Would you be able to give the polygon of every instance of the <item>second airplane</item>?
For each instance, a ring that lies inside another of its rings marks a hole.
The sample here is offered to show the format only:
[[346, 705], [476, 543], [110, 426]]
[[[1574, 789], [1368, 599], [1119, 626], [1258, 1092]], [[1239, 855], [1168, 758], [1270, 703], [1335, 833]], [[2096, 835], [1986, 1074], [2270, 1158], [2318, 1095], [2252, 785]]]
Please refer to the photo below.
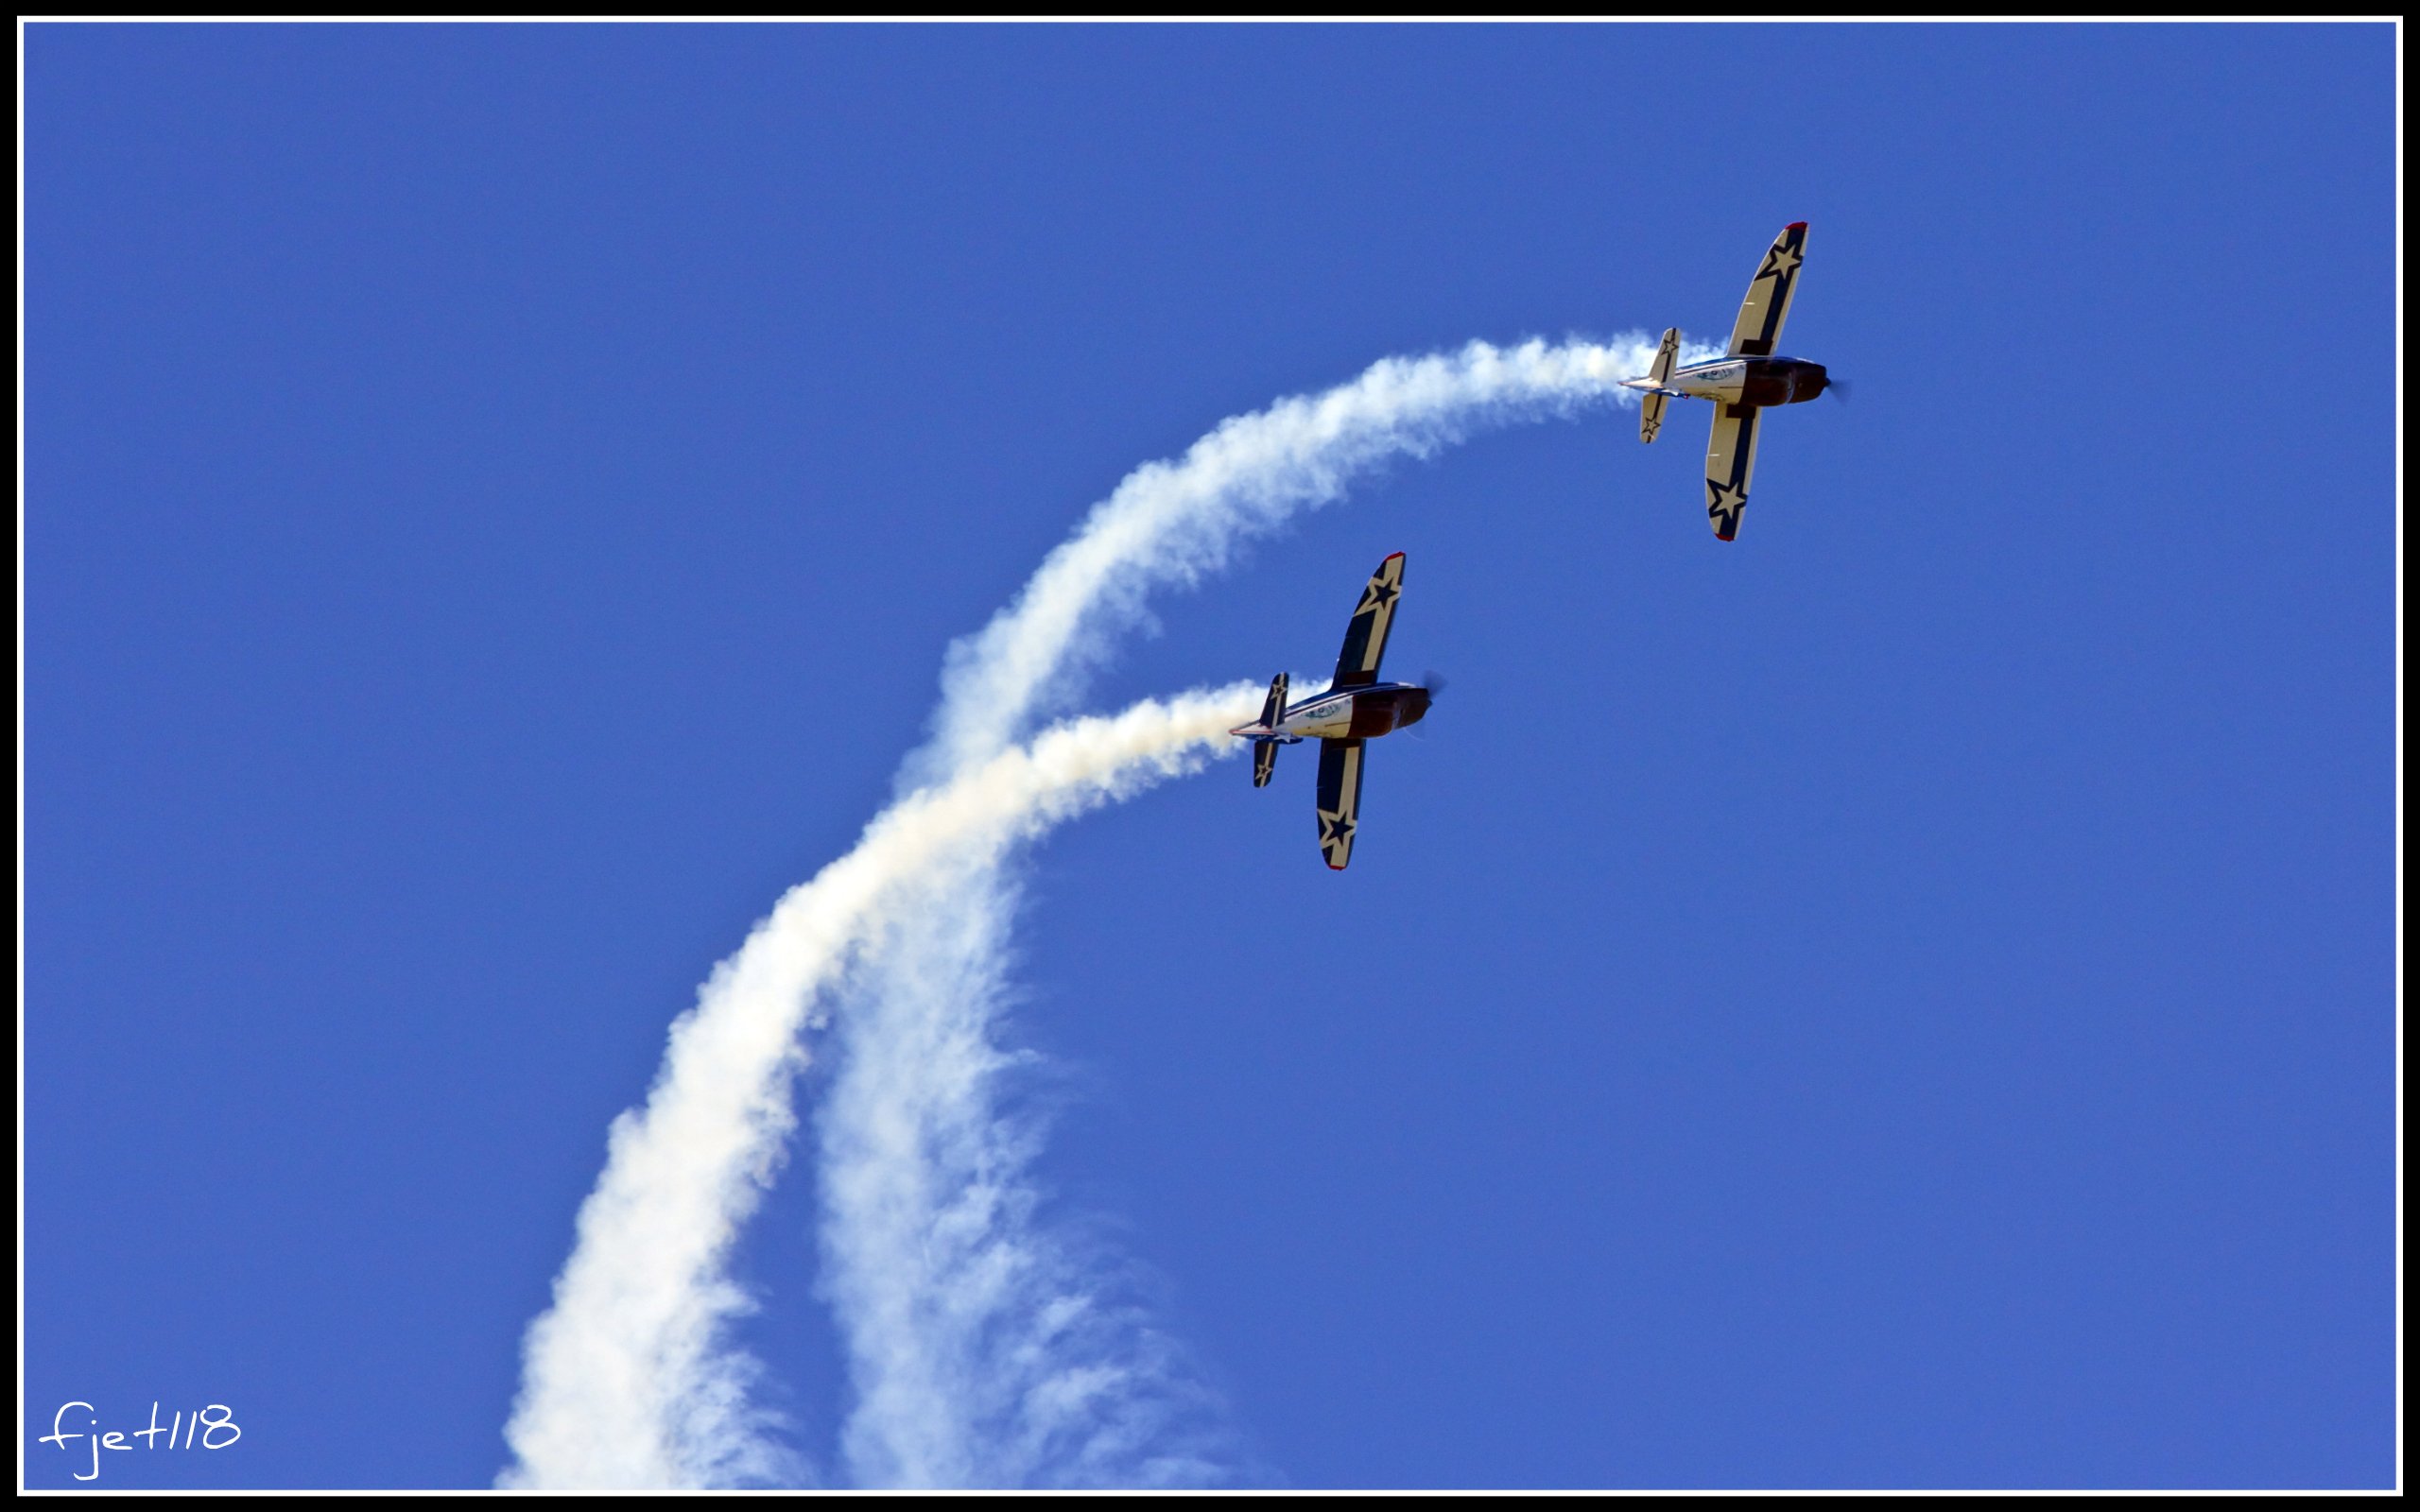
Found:
[[1323, 694], [1288, 705], [1288, 675], [1280, 672], [1273, 679], [1259, 720], [1230, 731], [1253, 743], [1253, 782], [1257, 788], [1270, 782], [1278, 747], [1316, 737], [1322, 745], [1316, 799], [1322, 852], [1331, 869], [1345, 869], [1357, 822], [1365, 741], [1414, 724], [1426, 714], [1439, 686], [1379, 682], [1378, 673], [1400, 593], [1405, 560], [1400, 551], [1386, 558], [1370, 579], [1348, 627], [1332, 683]]

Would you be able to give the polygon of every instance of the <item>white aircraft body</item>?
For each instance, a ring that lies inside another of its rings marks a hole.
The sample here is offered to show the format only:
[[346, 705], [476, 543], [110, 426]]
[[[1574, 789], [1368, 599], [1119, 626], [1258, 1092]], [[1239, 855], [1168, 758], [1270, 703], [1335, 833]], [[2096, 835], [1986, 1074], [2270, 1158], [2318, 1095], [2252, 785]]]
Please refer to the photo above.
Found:
[[1775, 240], [1750, 284], [1724, 358], [1675, 368], [1680, 333], [1668, 329], [1649, 375], [1624, 381], [1624, 387], [1641, 390], [1640, 434], [1643, 444], [1656, 439], [1669, 398], [1700, 398], [1716, 404], [1705, 471], [1707, 510], [1717, 537], [1734, 541], [1750, 488], [1762, 409], [1809, 400], [1834, 387], [1845, 394], [1846, 385], [1831, 378], [1822, 364], [1776, 355], [1775, 348], [1789, 312], [1805, 249], [1806, 222], [1789, 224]]
[[1326, 692], [1289, 705], [1288, 674], [1280, 673], [1273, 679], [1259, 720], [1230, 732], [1254, 742], [1254, 787], [1269, 784], [1279, 747], [1315, 738], [1322, 743], [1316, 798], [1322, 851], [1330, 869], [1345, 869], [1357, 830], [1365, 742], [1416, 723], [1426, 715], [1441, 684], [1432, 677], [1426, 686], [1378, 682], [1377, 678], [1402, 581], [1405, 556], [1397, 552], [1384, 559], [1371, 578], [1350, 622], [1331, 685]]

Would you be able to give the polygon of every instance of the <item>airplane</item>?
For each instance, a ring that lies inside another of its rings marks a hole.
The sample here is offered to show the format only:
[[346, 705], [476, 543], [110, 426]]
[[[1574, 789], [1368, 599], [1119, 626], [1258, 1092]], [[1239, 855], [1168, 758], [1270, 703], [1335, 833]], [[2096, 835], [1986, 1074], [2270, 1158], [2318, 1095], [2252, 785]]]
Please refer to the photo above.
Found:
[[1426, 685], [1379, 682], [1377, 679], [1402, 582], [1405, 556], [1399, 552], [1388, 556], [1374, 573], [1350, 621], [1330, 688], [1318, 696], [1288, 705], [1288, 676], [1281, 671], [1273, 679], [1258, 721], [1229, 732], [1253, 742], [1253, 786], [1269, 784], [1279, 747], [1316, 737], [1322, 742], [1316, 796], [1322, 853], [1331, 870], [1345, 869], [1357, 830], [1365, 742], [1416, 723], [1426, 715], [1443, 683], [1432, 674]]
[[1717, 406], [1708, 446], [1705, 477], [1708, 515], [1718, 540], [1734, 541], [1750, 487], [1762, 408], [1808, 401], [1831, 387], [1846, 397], [1847, 384], [1830, 378], [1824, 365], [1774, 354], [1804, 255], [1807, 223], [1795, 221], [1785, 228], [1769, 249], [1746, 294], [1724, 358], [1674, 368], [1679, 345], [1678, 329], [1667, 329], [1648, 376], [1624, 380], [1622, 386], [1642, 391], [1640, 435], [1643, 444], [1655, 441], [1668, 399], [1685, 397], [1712, 400]]

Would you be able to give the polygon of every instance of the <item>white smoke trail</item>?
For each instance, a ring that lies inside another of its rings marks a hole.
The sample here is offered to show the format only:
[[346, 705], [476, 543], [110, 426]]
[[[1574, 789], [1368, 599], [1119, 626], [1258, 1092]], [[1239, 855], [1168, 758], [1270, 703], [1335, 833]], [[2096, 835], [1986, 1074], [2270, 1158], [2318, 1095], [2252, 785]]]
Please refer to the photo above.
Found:
[[[1174, 1351], [1119, 1295], [1115, 1280], [1034, 1219], [1038, 1197], [1027, 1171], [1037, 1136], [1001, 1113], [1008, 1057], [997, 1044], [999, 951], [1013, 906], [1011, 886], [988, 865], [925, 878], [925, 903], [841, 1019], [846, 1056], [822, 1113], [825, 1293], [835, 1303], [859, 1399], [842, 1445], [860, 1484], [923, 1486], [1190, 1484], [1221, 1478], [1201, 1452], [1204, 1395], [1169, 1366]], [[1132, 472], [1046, 560], [1011, 607], [950, 651], [932, 742], [903, 767], [902, 785], [942, 777], [997, 749], [1047, 700], [1067, 694], [1155, 583], [1191, 580], [1223, 563], [1236, 541], [1339, 496], [1353, 478], [1394, 455], [1426, 455], [1483, 424], [1567, 412], [1587, 402], [1632, 397], [1616, 384], [1651, 364], [1655, 343], [1637, 335], [1612, 345], [1529, 343], [1510, 351], [1477, 342], [1452, 354], [1381, 360], [1350, 384], [1226, 421], [1178, 460]]]
[[[1109, 632], [1133, 616], [1150, 588], [1168, 580], [1189, 583], [1223, 565], [1236, 540], [1273, 527], [1299, 510], [1334, 501], [1355, 477], [1393, 457], [1430, 455], [1484, 425], [1571, 412], [1585, 404], [1635, 399], [1617, 380], [1647, 371], [1657, 349], [1654, 339], [1636, 332], [1609, 343], [1532, 341], [1509, 349], [1476, 341], [1452, 353], [1381, 359], [1350, 383], [1224, 421], [1174, 462], [1150, 462], [1130, 473], [1043, 562], [1014, 601], [979, 632], [950, 647], [932, 742], [903, 769], [904, 787], [934, 780], [999, 749], [1046, 699], [1066, 696], [1105, 646]], [[1692, 345], [1683, 354], [1690, 362], [1720, 352]]]
[[993, 855], [920, 877], [890, 949], [853, 989], [835, 1022], [842, 1068], [823, 1101], [821, 1181], [825, 1213], [821, 1290], [841, 1320], [857, 1402], [841, 1445], [856, 1485], [881, 1486], [1184, 1486], [1227, 1480], [1217, 1404], [1184, 1368], [1174, 1343], [1152, 1328], [1112, 1256], [1085, 1249], [1064, 1225], [1046, 1222], [1030, 1167], [1042, 1143], [1039, 1120], [1011, 1114], [1003, 1100], [1028, 1058], [1001, 1048], [1002, 962], [1016, 899]]
[[793, 1124], [789, 1085], [804, 1059], [799, 1034], [856, 949], [900, 926], [922, 896], [912, 883], [959, 870], [995, 874], [1001, 851], [1077, 814], [1190, 769], [1234, 745], [1222, 732], [1254, 712], [1256, 686], [1250, 684], [1138, 703], [1116, 716], [1072, 720], [894, 804], [872, 822], [855, 850], [788, 893], [701, 988], [698, 1005], [674, 1024], [665, 1065], [645, 1107], [614, 1121], [605, 1172], [579, 1215], [577, 1246], [556, 1284], [554, 1306], [532, 1325], [526, 1345], [524, 1389], [506, 1435], [519, 1460], [500, 1482], [510, 1486], [659, 1487], [788, 1479], [798, 1469], [767, 1445], [744, 1401], [751, 1363], [721, 1346], [722, 1327], [749, 1304], [722, 1269], [737, 1228], [757, 1206]]
[[[998, 862], [1016, 838], [1169, 769], [1157, 746], [1022, 794], [1027, 809], [973, 807], [950, 841], [933, 837], [953, 794], [995, 792], [1002, 765], [1024, 769], [1158, 706], [1047, 731], [1026, 753], [1006, 748], [1043, 703], [1067, 695], [1152, 586], [1217, 569], [1236, 540], [1338, 497], [1353, 477], [1394, 455], [1426, 456], [1479, 427], [1631, 397], [1615, 381], [1646, 369], [1653, 345], [1637, 334], [1612, 344], [1471, 345], [1453, 354], [1380, 361], [1348, 385], [1228, 421], [1177, 460], [1132, 472], [983, 631], [952, 647], [932, 741], [902, 767], [902, 799], [874, 820], [857, 850], [786, 897], [681, 1019], [648, 1108], [615, 1120], [605, 1174], [580, 1213], [578, 1246], [527, 1343], [524, 1389], [507, 1434], [519, 1458], [505, 1485], [666, 1486], [777, 1478], [796, 1471], [764, 1442], [745, 1402], [753, 1363], [720, 1343], [721, 1326], [748, 1304], [721, 1269], [733, 1237], [769, 1180], [794, 1120], [788, 1091], [817, 997], [871, 931], [897, 934], [852, 1036], [852, 1060], [824, 1125], [832, 1296], [865, 1400], [846, 1433], [851, 1460], [875, 1480], [1200, 1480], [1202, 1469], [1152, 1444], [1186, 1394], [1165, 1366], [1166, 1345], [1114, 1306], [1076, 1255], [1033, 1229], [1019, 1133], [998, 1118], [1000, 1054], [991, 1045], [998, 942], [1011, 908]], [[939, 1289], [919, 1297], [882, 1278], [920, 1274]], [[919, 1060], [916, 1047], [937, 1042], [951, 1054]]]

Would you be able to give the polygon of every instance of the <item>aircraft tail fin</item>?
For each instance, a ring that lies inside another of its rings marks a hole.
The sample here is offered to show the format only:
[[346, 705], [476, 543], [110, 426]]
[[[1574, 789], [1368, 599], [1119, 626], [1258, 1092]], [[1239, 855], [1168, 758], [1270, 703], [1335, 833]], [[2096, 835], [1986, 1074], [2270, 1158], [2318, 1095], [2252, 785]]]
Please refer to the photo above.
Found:
[[[1643, 444], [1651, 444], [1659, 433], [1668, 399], [1666, 393], [1651, 389], [1642, 392], [1640, 413], [1640, 437]], [[1669, 328], [1665, 333], [1649, 376], [1651, 382], [1658, 387], [1668, 384], [1676, 361], [1679, 344], [1677, 328]]]
[[[1272, 680], [1259, 723], [1272, 731], [1285, 712], [1289, 675], [1281, 671]], [[1268, 785], [1273, 774], [1273, 768], [1280, 742], [1272, 738], [1255, 740], [1253, 744], [1253, 785], [1258, 788]]]

